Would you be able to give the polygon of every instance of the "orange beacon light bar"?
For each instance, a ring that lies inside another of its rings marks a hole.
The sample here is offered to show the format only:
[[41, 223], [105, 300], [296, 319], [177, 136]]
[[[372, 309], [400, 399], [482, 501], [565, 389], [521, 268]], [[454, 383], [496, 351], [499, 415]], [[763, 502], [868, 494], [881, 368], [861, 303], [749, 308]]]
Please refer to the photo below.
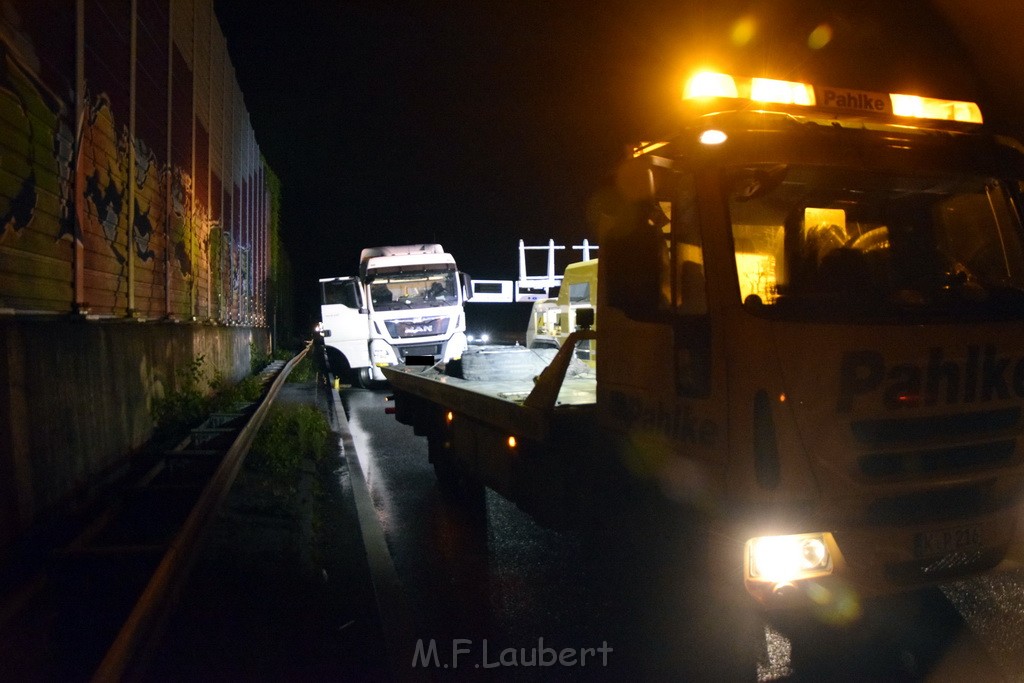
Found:
[[808, 83], [762, 78], [741, 78], [716, 72], [702, 71], [692, 76], [686, 83], [683, 90], [683, 99], [724, 98], [748, 100], [752, 102], [802, 106], [836, 110], [858, 114], [889, 114], [894, 116], [979, 124], [984, 121], [977, 103], [892, 93], [877, 93], [847, 89], [816, 87]]

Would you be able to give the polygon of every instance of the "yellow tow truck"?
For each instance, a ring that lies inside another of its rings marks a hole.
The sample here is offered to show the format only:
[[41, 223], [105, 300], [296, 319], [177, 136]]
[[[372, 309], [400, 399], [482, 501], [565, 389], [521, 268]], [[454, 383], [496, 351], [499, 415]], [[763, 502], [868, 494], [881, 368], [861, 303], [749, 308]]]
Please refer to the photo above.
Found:
[[[443, 480], [490, 487], [546, 523], [597, 516], [613, 493], [641, 488], [694, 507], [721, 530], [721, 568], [758, 603], [773, 609], [888, 593], [995, 569], [1015, 540], [1024, 482], [1024, 146], [985, 128], [979, 106], [972, 102], [701, 72], [685, 85], [677, 135], [637, 146], [594, 200], [600, 208], [599, 329], [573, 332], [542, 374], [496, 380], [466, 379], [440, 365], [383, 368], [394, 391], [397, 419], [428, 439], [430, 457]], [[573, 371], [573, 351], [580, 340], [600, 340], [596, 373]]]

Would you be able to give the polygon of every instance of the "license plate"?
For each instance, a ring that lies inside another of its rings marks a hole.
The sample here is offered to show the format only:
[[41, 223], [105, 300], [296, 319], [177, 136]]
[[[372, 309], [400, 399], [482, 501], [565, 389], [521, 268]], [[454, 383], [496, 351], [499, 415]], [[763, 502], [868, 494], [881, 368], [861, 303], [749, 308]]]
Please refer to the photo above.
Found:
[[977, 548], [981, 546], [981, 530], [980, 525], [974, 524], [914, 534], [914, 556], [920, 558], [938, 556], [961, 550]]

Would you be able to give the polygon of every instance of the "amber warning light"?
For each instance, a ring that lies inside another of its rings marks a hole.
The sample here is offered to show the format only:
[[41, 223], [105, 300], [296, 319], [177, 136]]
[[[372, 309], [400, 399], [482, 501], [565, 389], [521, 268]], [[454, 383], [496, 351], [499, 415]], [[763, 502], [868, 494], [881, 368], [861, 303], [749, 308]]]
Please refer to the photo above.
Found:
[[762, 78], [742, 78], [715, 72], [702, 71], [689, 78], [683, 89], [683, 100], [697, 100], [711, 98], [723, 98], [745, 100], [755, 103], [790, 105], [849, 113], [953, 121], [979, 124], [983, 122], [980, 108], [974, 102], [925, 97], [893, 93], [881, 93], [840, 88], [816, 87], [809, 83]]

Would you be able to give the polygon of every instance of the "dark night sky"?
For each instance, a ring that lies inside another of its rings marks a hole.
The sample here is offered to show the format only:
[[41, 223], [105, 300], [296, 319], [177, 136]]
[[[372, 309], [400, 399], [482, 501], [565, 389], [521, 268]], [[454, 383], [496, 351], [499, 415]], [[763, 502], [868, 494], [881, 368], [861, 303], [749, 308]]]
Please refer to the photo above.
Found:
[[[531, 0], [503, 3], [474, 0], [403, 2], [372, 0], [253, 3], [249, 0], [216, 0], [215, 6], [260, 147], [283, 185], [282, 233], [294, 267], [298, 295], [304, 309], [315, 296], [316, 278], [355, 273], [361, 247], [439, 241], [476, 278], [514, 278], [517, 241], [576, 243], [590, 235], [585, 220], [585, 202], [599, 180], [621, 156], [626, 144], [671, 131], [671, 114], [683, 76], [698, 59], [744, 74], [765, 73], [871, 90], [927, 91], [937, 95], [965, 97], [963, 90], [948, 92], [957, 79], [973, 80], [952, 34], [924, 1], [769, 0], [738, 2]], [[807, 46], [810, 33], [821, 24], [831, 28], [831, 40], [819, 50]]]

